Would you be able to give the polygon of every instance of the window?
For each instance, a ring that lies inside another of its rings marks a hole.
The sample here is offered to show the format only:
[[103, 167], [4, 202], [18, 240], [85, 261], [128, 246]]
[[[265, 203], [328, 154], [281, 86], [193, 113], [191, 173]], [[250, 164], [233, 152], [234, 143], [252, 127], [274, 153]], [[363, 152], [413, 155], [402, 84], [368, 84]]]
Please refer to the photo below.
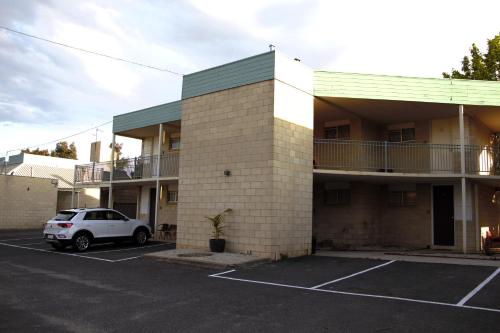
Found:
[[107, 220], [107, 216], [106, 211], [89, 211], [91, 212], [87, 212], [84, 218], [84, 220]]
[[391, 191], [389, 197], [389, 204], [392, 206], [412, 206], [416, 205], [417, 195], [416, 191]]
[[340, 125], [342, 126], [330, 127], [325, 128], [325, 139], [349, 139], [350, 137], [350, 125]]
[[119, 213], [114, 211], [107, 211], [106, 213], [108, 221], [109, 220], [125, 220], [123, 221], [129, 220], [126, 217]]
[[57, 214], [53, 219], [53, 220], [58, 221], [70, 221], [76, 214], [75, 212], [67, 211], [61, 211], [57, 213]]
[[180, 137], [170, 137], [169, 140], [169, 150], [179, 150], [180, 148]]
[[415, 128], [400, 128], [402, 129], [391, 130], [389, 131], [388, 138], [389, 142], [404, 142], [415, 141]]
[[167, 191], [167, 202], [170, 203], [177, 203], [178, 197], [178, 192], [176, 191]]
[[349, 205], [350, 203], [350, 190], [348, 189], [332, 189], [328, 190], [325, 190], [325, 205], [338, 205], [336, 206], [345, 205]]

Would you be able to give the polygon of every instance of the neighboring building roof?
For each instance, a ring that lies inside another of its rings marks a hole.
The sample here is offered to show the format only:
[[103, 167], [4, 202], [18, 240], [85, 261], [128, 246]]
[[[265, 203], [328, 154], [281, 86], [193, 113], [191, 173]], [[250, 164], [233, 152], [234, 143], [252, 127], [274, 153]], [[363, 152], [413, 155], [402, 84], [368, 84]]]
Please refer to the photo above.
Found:
[[26, 163], [23, 163], [7, 171], [7, 175], [20, 176], [42, 178], [50, 179], [54, 179], [58, 181], [58, 189], [64, 190], [68, 190], [73, 188], [74, 169], [52, 167], [52, 166], [30, 164]]

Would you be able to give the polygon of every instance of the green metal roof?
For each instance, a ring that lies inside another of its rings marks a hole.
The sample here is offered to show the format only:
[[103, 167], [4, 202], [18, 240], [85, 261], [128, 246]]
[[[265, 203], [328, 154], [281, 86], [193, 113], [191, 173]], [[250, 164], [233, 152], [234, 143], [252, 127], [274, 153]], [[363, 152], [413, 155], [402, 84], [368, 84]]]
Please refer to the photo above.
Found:
[[176, 101], [174, 102], [168, 103], [136, 111], [118, 115], [113, 117], [113, 133], [121, 132], [137, 128], [145, 127], [162, 123], [174, 121], [181, 119], [181, 101]]
[[364, 74], [334, 72], [324, 71], [314, 71], [314, 95], [322, 97], [337, 97], [367, 99], [393, 100], [472, 105], [500, 106], [500, 82], [492, 81], [465, 80], [429, 78], [422, 78]]
[[183, 76], [182, 99], [185, 99], [210, 93], [237, 87], [249, 84], [273, 79], [275, 72], [275, 52], [273, 51], [261, 54], [201, 71]]

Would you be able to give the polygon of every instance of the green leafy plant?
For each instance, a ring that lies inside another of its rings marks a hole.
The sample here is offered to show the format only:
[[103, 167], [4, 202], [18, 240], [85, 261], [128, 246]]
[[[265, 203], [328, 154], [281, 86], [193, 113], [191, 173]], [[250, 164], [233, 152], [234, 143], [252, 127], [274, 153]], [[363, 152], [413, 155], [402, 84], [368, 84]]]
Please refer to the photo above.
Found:
[[230, 212], [233, 210], [229, 208], [214, 216], [210, 217], [211, 216], [206, 216], [206, 217], [209, 221], [212, 227], [212, 232], [214, 239], [219, 239], [221, 235], [225, 234], [224, 233], [223, 228], [225, 214]]

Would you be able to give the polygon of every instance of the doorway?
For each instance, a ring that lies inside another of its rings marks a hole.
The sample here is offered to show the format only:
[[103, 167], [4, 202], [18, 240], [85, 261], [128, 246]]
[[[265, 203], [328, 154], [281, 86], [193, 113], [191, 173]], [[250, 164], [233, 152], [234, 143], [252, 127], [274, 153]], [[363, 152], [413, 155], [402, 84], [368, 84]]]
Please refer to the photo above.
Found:
[[454, 210], [453, 185], [448, 185], [444, 186], [433, 186], [433, 229], [434, 245], [441, 246], [454, 246]]
[[156, 206], [156, 188], [152, 188], [150, 189], [149, 198], [149, 224], [151, 228], [152, 231], [155, 232], [155, 226]]

